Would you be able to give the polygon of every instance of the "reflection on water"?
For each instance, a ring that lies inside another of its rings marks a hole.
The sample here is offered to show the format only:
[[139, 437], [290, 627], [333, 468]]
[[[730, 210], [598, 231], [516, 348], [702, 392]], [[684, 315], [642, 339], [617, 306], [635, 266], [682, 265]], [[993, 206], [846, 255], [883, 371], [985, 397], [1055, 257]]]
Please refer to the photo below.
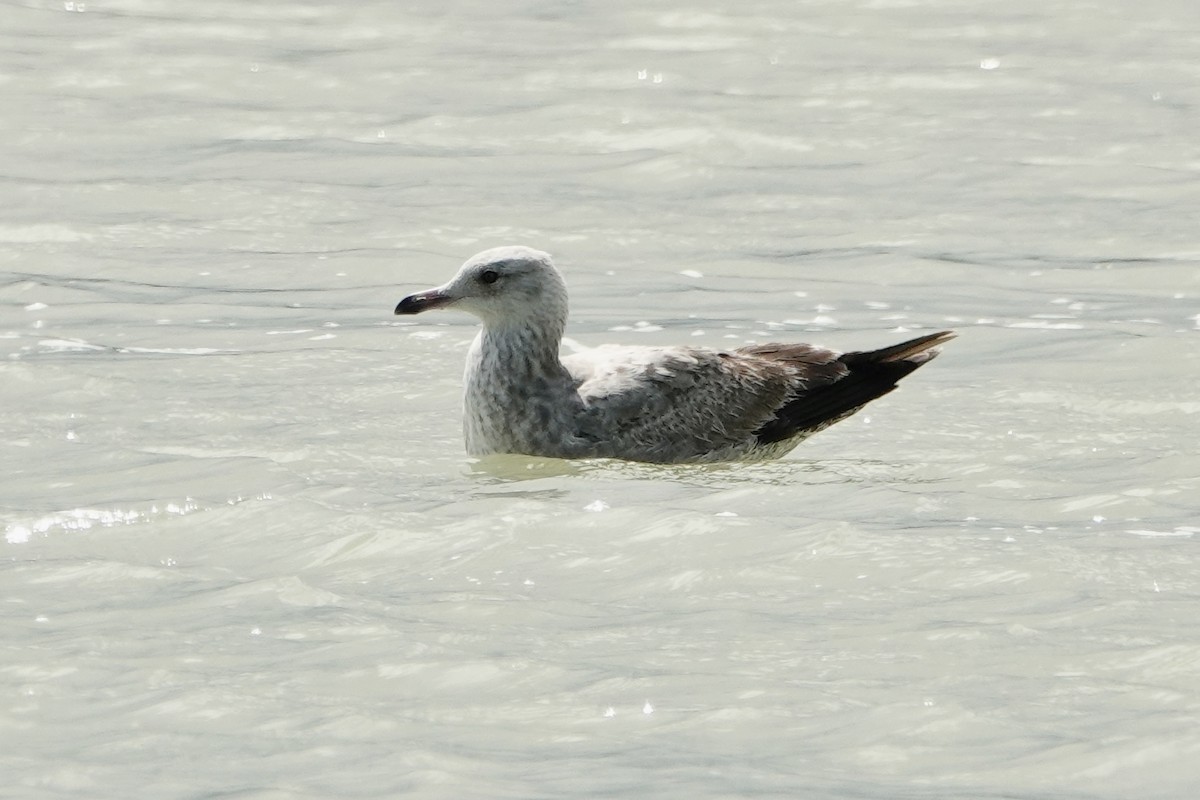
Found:
[[719, 489], [748, 484], [771, 485], [809, 485], [825, 483], [861, 483], [875, 480], [894, 483], [925, 483], [946, 478], [929, 473], [918, 464], [874, 459], [833, 459], [809, 460], [793, 457], [784, 460], [737, 463], [663, 465], [607, 459], [569, 460], [504, 454], [465, 459], [464, 473], [486, 484], [515, 482], [569, 477], [597, 481], [667, 481], [678, 484]]
[[581, 475], [589, 469], [589, 462], [508, 454], [493, 454], [478, 458], [469, 458], [464, 469], [465, 474], [494, 482], [506, 482]]

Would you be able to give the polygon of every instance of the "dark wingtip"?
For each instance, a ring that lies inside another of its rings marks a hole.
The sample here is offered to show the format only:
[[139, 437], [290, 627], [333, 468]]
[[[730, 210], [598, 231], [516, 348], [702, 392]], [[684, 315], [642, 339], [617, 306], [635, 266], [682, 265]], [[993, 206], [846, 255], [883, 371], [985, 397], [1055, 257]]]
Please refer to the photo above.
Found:
[[868, 403], [894, 390], [900, 380], [936, 356], [940, 345], [954, 338], [954, 331], [940, 331], [877, 350], [843, 353], [835, 361], [843, 366], [844, 372], [814, 373], [822, 376], [777, 412], [774, 418], [755, 432], [760, 443], [768, 444], [790, 438], [804, 431], [815, 432], [854, 413]]
[[873, 353], [882, 362], [902, 361], [911, 360], [922, 363], [936, 356], [940, 345], [957, 337], [957, 332], [949, 330], [945, 330], [913, 339]]

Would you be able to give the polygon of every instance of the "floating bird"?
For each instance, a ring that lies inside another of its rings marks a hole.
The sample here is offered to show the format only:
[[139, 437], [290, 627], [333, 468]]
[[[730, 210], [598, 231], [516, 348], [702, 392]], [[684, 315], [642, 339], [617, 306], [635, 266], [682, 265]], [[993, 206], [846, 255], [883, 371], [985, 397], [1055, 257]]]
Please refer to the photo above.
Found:
[[483, 327], [470, 348], [465, 371], [464, 430], [466, 449], [472, 455], [511, 453], [560, 458], [614, 458], [653, 463], [674, 463], [765, 460], [783, 456], [809, 436], [853, 414], [869, 402], [893, 390], [899, 380], [938, 354], [937, 346], [955, 337], [952, 331], [937, 332], [874, 351], [840, 353], [807, 344], [763, 344], [724, 350], [696, 347], [603, 346], [560, 358], [560, 349], [568, 312], [567, 287], [548, 254], [521, 245], [489, 249], [470, 258], [447, 284], [405, 297], [395, 308], [395, 315], [408, 315], [439, 308], [461, 310], [480, 318]]

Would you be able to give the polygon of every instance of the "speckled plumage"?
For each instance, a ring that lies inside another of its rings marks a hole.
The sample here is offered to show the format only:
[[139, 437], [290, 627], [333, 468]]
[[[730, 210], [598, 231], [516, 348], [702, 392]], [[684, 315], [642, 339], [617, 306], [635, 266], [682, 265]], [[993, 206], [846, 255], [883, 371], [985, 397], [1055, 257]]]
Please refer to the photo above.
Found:
[[559, 352], [568, 311], [566, 286], [547, 253], [515, 245], [488, 250], [469, 259], [448, 284], [404, 298], [395, 313], [410, 314], [438, 307], [459, 309], [478, 316], [484, 323], [468, 354], [464, 384], [464, 438], [470, 454], [511, 453], [567, 458], [606, 457], [661, 463], [772, 459], [783, 455], [812, 434], [852, 414], [869, 401], [894, 389], [896, 381], [936, 355], [936, 346], [954, 337], [947, 330], [876, 351], [842, 354], [805, 344], [766, 344], [725, 351], [693, 347], [640, 347], [604, 346], [560, 359]]

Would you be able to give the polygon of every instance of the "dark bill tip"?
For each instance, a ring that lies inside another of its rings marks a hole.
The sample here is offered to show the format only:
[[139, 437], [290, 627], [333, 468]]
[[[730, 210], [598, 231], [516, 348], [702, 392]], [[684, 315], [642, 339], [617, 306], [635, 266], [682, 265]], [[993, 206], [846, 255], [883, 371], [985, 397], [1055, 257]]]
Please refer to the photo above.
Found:
[[396, 306], [394, 313], [398, 315], [416, 314], [426, 310], [444, 305], [448, 302], [448, 298], [442, 293], [435, 290], [413, 294], [405, 298]]

